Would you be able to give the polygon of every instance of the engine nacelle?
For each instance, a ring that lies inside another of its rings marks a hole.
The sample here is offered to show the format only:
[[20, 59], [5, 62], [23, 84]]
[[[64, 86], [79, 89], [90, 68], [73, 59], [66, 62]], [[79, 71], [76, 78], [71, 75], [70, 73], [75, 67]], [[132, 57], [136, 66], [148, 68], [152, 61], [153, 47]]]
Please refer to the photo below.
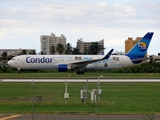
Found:
[[57, 67], [57, 71], [62, 72], [66, 72], [71, 69], [70, 68], [68, 65], [69, 64], [59, 64]]

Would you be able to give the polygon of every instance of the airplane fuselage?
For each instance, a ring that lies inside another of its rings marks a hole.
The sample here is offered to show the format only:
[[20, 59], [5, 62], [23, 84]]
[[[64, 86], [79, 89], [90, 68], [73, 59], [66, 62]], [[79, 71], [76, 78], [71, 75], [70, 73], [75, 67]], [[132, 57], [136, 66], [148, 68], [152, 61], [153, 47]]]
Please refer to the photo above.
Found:
[[12, 60], [8, 61], [8, 65], [17, 68], [18, 70], [25, 69], [56, 69], [60, 72], [64, 72], [69, 70], [73, 70], [75, 69], [77, 70], [77, 74], [84, 74], [84, 69], [109, 69], [120, 68], [124, 67], [131, 66], [147, 62], [149, 62], [145, 56], [151, 40], [153, 35], [153, 32], [149, 32], [141, 39], [124, 55], [111, 55], [114, 49], [111, 49], [107, 54], [103, 56], [104, 55], [23, 55], [12, 58]]
[[[65, 64], [70, 66], [71, 67], [67, 69], [74, 69], [75, 67], [71, 65], [68, 64], [71, 63], [73, 64], [79, 61], [87, 61], [97, 59], [102, 57], [104, 55], [22, 55], [20, 56], [15, 57], [11, 60], [10, 60], [8, 64], [9, 64], [13, 67], [15, 67], [19, 69], [57, 69], [57, 66], [60, 64]], [[85, 68], [86, 69], [109, 69], [125, 67], [133, 65], [133, 64], [129, 57], [128, 57], [124, 55], [111, 55], [109, 59], [102, 60], [88, 64]]]

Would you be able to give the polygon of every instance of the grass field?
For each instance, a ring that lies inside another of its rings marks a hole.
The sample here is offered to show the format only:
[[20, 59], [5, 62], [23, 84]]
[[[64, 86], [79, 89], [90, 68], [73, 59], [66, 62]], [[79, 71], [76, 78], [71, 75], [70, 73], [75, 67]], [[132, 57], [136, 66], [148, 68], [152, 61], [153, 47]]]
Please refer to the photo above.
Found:
[[30, 79], [35, 78], [47, 78], [51, 79], [58, 78], [72, 78], [70, 79], [75, 78], [98, 78], [98, 76], [103, 75], [105, 79], [106, 78], [160, 78], [160, 74], [158, 73], [113, 73], [97, 72], [93, 72], [91, 73], [87, 72], [83, 75], [74, 73], [68, 73], [70, 72], [63, 73], [58, 72], [54, 73], [20, 73], [22, 74], [14, 73], [0, 73], [0, 79], [11, 78], [15, 79], [16, 78], [26, 78]]
[[[33, 83], [33, 94], [32, 91], [32, 83], [0, 83], [0, 114], [5, 113], [19, 113], [23, 114], [32, 112], [32, 94], [33, 96], [34, 113], [45, 113], [49, 114], [53, 113], [55, 114], [59, 114], [65, 113], [63, 114], [75, 113], [82, 114], [86, 113], [87, 114], [91, 114], [92, 112], [96, 114], [97, 110], [97, 103], [91, 103], [90, 98], [90, 92], [88, 95], [88, 100], [84, 103], [81, 102], [80, 95], [80, 90], [83, 89], [86, 84], [84, 83], [68, 83], [68, 90], [69, 96], [68, 103], [64, 103], [64, 99], [65, 83]], [[99, 103], [99, 110], [100, 114], [156, 114], [160, 109], [160, 83], [101, 83], [102, 94], [101, 95], [101, 100]], [[89, 90], [95, 89], [97, 87], [96, 83], [89, 83], [88, 86]], [[36, 96], [42, 96], [42, 100], [37, 102]]]

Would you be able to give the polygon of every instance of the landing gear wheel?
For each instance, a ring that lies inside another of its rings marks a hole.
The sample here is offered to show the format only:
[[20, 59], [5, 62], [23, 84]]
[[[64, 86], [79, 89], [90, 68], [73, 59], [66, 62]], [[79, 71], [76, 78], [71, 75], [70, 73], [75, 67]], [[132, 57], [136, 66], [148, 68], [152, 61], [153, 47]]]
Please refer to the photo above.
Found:
[[77, 71], [77, 74], [80, 74], [80, 71]]
[[77, 71], [77, 74], [84, 74], [84, 71]]
[[21, 69], [19, 68], [17, 68], [18, 72], [18, 74], [21, 74]]
[[82, 74], [84, 74], [84, 71], [79, 72]]
[[21, 70], [18, 70], [18, 74], [21, 74]]

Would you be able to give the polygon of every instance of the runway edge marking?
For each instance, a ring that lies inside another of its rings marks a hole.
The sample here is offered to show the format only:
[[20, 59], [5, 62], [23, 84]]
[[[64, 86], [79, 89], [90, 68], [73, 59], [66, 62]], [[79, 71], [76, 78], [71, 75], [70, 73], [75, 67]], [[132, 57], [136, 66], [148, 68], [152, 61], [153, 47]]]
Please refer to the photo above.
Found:
[[1, 120], [6, 120], [14, 118], [21, 116], [22, 115], [12, 115], [7, 117], [1, 118], [0, 119]]

